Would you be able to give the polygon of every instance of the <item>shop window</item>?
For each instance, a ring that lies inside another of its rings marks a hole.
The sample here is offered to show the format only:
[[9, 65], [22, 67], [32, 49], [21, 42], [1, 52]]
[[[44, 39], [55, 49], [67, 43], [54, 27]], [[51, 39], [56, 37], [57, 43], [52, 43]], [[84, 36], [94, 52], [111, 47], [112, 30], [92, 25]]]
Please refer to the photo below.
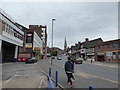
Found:
[[115, 49], [116, 48], [116, 44], [112, 44], [112, 48]]
[[116, 52], [113, 52], [113, 59], [116, 59]]

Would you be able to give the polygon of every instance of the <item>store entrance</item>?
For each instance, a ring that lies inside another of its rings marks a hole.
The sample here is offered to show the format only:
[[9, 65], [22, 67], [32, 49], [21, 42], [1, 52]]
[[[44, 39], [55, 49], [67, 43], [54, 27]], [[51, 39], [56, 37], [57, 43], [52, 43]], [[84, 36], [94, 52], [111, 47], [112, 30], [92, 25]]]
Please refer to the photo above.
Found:
[[9, 43], [4, 41], [2, 41], [2, 63], [9, 62], [14, 62], [14, 57], [15, 49], [15, 45]]

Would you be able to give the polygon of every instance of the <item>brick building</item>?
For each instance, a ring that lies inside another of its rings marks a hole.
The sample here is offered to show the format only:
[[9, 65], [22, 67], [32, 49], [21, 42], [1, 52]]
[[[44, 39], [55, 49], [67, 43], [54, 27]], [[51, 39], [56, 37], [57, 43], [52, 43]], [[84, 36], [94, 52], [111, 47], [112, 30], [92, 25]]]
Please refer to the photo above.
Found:
[[81, 52], [81, 57], [85, 60], [89, 59], [93, 59], [94, 61], [95, 55], [95, 47], [100, 44], [104, 42], [101, 40], [103, 39], [99, 38], [93, 40], [89, 40], [87, 37], [85, 40], [85, 42], [81, 43], [80, 54]]
[[120, 62], [120, 39], [115, 39], [117, 40], [112, 40], [104, 42], [104, 43], [99, 45], [96, 47], [95, 48], [96, 53], [95, 56], [95, 60], [98, 61], [112, 62]]
[[24, 33], [25, 33], [23, 43], [24, 41], [23, 46], [24, 47], [20, 47], [19, 50], [19, 54], [26, 53], [24, 54], [28, 53], [32, 56], [34, 56], [37, 49], [37, 52], [44, 54], [43, 53], [45, 54], [46, 50], [47, 42], [47, 37], [46, 26], [38, 25], [29, 25], [29, 28], [27, 28], [17, 23], [16, 23], [19, 27], [23, 29]]

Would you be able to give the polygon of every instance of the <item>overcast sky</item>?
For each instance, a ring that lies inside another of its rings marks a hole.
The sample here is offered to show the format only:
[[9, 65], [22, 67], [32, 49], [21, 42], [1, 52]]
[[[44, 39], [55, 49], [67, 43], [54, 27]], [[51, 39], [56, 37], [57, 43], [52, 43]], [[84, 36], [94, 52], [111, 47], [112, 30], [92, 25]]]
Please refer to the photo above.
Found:
[[48, 46], [51, 46], [51, 23], [52, 18], [55, 18], [56, 20], [54, 23], [54, 45], [55, 47], [59, 47], [63, 49], [64, 45], [64, 40], [66, 36], [68, 46], [69, 46], [73, 45], [79, 41], [82, 42], [86, 39], [84, 38], [88, 38], [91, 40], [98, 38], [102, 38], [103, 40], [104, 41], [113, 40], [118, 38], [118, 3], [116, 2], [43, 2], [45, 3], [39, 2], [15, 2], [4, 2], [1, 7], [3, 10], [17, 22], [27, 27], [30, 25], [47, 25], [48, 41]]

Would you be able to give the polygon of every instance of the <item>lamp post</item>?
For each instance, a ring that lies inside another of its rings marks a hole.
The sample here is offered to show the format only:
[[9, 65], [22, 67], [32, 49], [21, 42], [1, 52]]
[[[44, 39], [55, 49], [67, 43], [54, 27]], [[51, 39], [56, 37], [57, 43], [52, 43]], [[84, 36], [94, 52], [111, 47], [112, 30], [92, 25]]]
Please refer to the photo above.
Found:
[[52, 38], [51, 42], [52, 40], [51, 45], [51, 51], [52, 49], [51, 54], [51, 66], [53, 63], [52, 56], [53, 52], [52, 47], [53, 49], [53, 22], [57, 19], [52, 19]]

